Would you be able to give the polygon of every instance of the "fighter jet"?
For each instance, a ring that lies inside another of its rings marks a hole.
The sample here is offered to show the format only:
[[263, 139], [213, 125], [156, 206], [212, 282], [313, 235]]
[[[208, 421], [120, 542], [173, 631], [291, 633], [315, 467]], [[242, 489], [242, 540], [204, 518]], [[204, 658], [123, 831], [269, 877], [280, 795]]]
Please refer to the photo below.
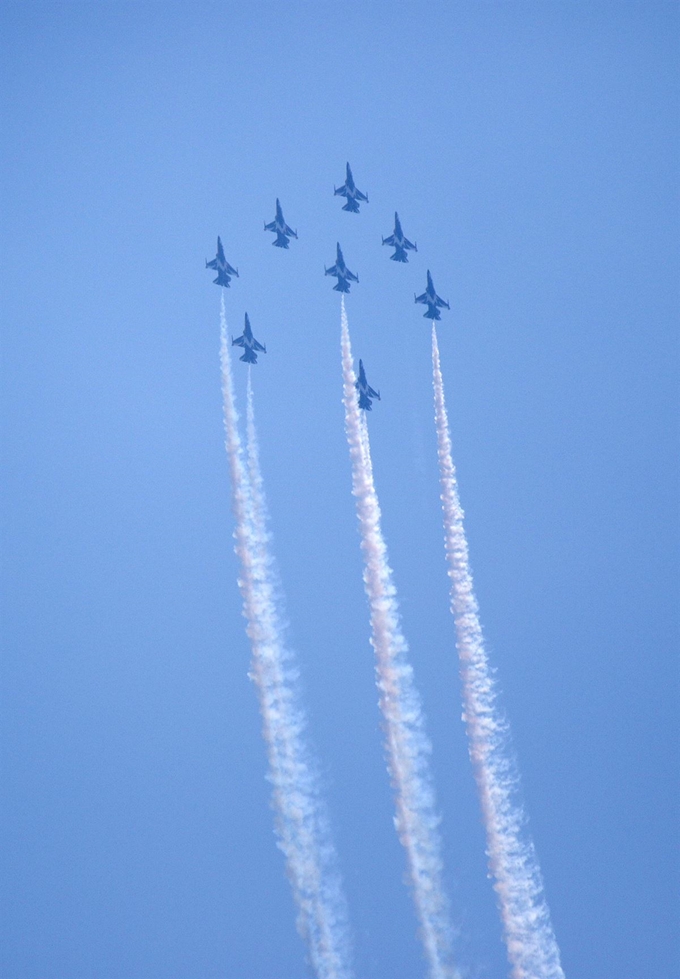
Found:
[[218, 235], [217, 244], [217, 251], [216, 258], [208, 263], [207, 259], [205, 263], [206, 268], [210, 268], [217, 271], [217, 276], [212, 282], [228, 289], [232, 276], [239, 277], [238, 270], [234, 269], [226, 260], [220, 237]]
[[359, 364], [359, 378], [354, 384], [359, 393], [358, 403], [359, 408], [369, 412], [372, 408], [371, 398], [380, 400], [380, 393], [371, 388], [368, 384], [362, 362], [360, 359]]
[[349, 212], [359, 213], [359, 202], [368, 202], [368, 197], [356, 188], [349, 163], [346, 163], [346, 180], [344, 185], [340, 188], [334, 188], [334, 194], [345, 197], [347, 202], [342, 209]]
[[276, 233], [276, 240], [271, 243], [276, 247], [289, 248], [289, 238], [293, 237], [298, 238], [297, 232], [292, 230], [285, 222], [279, 200], [277, 198], [276, 203], [276, 215], [274, 221], [268, 224], [264, 223], [264, 230]]
[[339, 243], [337, 243], [337, 252], [336, 263], [330, 268], [325, 268], [325, 274], [337, 277], [337, 284], [332, 288], [336, 291], [347, 293], [350, 291], [350, 281], [359, 282], [358, 276], [353, 273], [346, 267], [341, 249]]
[[429, 307], [423, 315], [425, 318], [429, 318], [433, 320], [441, 320], [439, 309], [442, 308], [450, 309], [449, 303], [440, 298], [436, 293], [429, 269], [427, 272], [427, 287], [426, 292], [421, 295], [415, 297], [415, 302], [425, 304]]
[[235, 339], [232, 338], [232, 345], [237, 345], [245, 348], [243, 354], [239, 359], [244, 362], [253, 364], [257, 363], [257, 352], [261, 352], [266, 353], [266, 347], [258, 342], [253, 336], [248, 315], [246, 312], [245, 317], [245, 325], [243, 335]]
[[395, 253], [389, 257], [392, 260], [405, 263], [409, 261], [406, 253], [407, 250], [413, 250], [417, 251], [417, 245], [409, 241], [403, 234], [397, 211], [395, 213], [395, 223], [394, 232], [389, 238], [382, 238], [382, 244], [395, 248]]

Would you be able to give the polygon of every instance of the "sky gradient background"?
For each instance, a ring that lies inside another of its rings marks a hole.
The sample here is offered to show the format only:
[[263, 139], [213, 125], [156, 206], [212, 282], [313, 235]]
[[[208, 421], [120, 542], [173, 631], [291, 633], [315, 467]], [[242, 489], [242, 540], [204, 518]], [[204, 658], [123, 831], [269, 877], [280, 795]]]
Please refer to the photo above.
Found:
[[[424, 974], [384, 765], [341, 399], [338, 297], [322, 268], [334, 261], [336, 240], [359, 279], [347, 302], [354, 349], [382, 397], [370, 417], [375, 476], [407, 634], [432, 741], [448, 886], [461, 932], [458, 955], [475, 979], [507, 974], [464, 733], [442, 540], [432, 408], [429, 323], [412, 301], [430, 267], [439, 293], [452, 304], [438, 329], [452, 434], [482, 621], [514, 734], [528, 810], [567, 979], [656, 979], [677, 975], [677, 542], [678, 4], [653, 2], [265, 3], [145, 2], [3, 4], [2, 306], [5, 479], [3, 518], [3, 979], [303, 979], [307, 973], [281, 857], [274, 844], [264, 753], [236, 580], [218, 365], [218, 292], [202, 262], [214, 255], [217, 233], [241, 276], [226, 295], [230, 327], [240, 334], [245, 310], [267, 351], [254, 371], [256, 407], [276, 551], [349, 902], [358, 979], [411, 979]], [[391, 262], [379, 239], [392, 231], [394, 210], [419, 250], [405, 267]], [[262, 230], [278, 196], [300, 239], [283, 253]], [[332, 194], [348, 161], [370, 203], [352, 216]], [[242, 405], [245, 367], [234, 365]]]

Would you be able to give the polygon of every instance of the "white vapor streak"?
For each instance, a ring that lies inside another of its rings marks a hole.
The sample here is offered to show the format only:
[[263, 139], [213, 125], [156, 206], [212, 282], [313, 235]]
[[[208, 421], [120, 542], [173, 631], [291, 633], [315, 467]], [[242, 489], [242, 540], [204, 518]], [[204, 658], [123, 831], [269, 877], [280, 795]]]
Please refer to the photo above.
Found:
[[408, 647], [401, 630], [396, 593], [380, 523], [381, 514], [374, 485], [367, 427], [358, 407], [349, 331], [343, 296], [341, 310], [341, 340], [345, 423], [352, 465], [353, 493], [355, 497], [364, 559], [364, 583], [369, 602], [373, 646], [376, 657], [376, 676], [384, 722], [388, 766], [395, 795], [396, 811], [395, 824], [400, 840], [406, 851], [409, 876], [431, 979], [454, 979], [459, 975], [451, 960], [451, 931], [448, 904], [443, 888], [438, 825], [429, 762], [430, 745], [425, 732], [420, 700], [414, 685], [412, 668], [408, 661]]
[[283, 852], [297, 910], [297, 926], [306, 946], [317, 979], [351, 979], [344, 900], [335, 868], [336, 861], [317, 781], [305, 742], [305, 717], [299, 702], [297, 673], [291, 652], [285, 648], [273, 560], [271, 554], [250, 384], [248, 393], [247, 460], [244, 464], [233, 387], [224, 302], [222, 297], [220, 352], [225, 433], [231, 480], [235, 521], [235, 550], [242, 566], [239, 582], [252, 652], [251, 676], [257, 688], [267, 750], [278, 846]]
[[501, 914], [505, 942], [513, 979], [565, 979], [545, 897], [537, 855], [527, 831], [525, 814], [518, 798], [519, 776], [509, 745], [509, 728], [497, 705], [496, 687], [486, 654], [469, 564], [468, 550], [452, 455], [436, 331], [433, 323], [432, 345], [435, 415], [448, 573], [451, 583], [451, 609], [455, 619], [469, 750], [480, 798], [487, 839], [487, 855]]

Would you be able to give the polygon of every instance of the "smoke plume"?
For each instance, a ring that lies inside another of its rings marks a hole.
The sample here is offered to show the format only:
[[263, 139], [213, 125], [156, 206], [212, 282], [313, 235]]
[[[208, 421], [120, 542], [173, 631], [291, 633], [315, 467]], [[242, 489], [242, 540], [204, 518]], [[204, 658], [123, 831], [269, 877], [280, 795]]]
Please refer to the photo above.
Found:
[[381, 528], [381, 515], [374, 484], [367, 426], [358, 406], [348, 324], [342, 296], [341, 317], [341, 341], [345, 422], [352, 467], [353, 491], [356, 501], [364, 563], [364, 583], [369, 602], [373, 646], [376, 658], [376, 676], [385, 731], [387, 762], [395, 797], [396, 810], [395, 825], [407, 857], [408, 873], [431, 979], [455, 979], [459, 975], [451, 960], [451, 933], [448, 903], [443, 887], [438, 821], [429, 763], [430, 745], [424, 730], [424, 722], [419, 696], [414, 686], [413, 671], [408, 659], [408, 646], [402, 633], [394, 583]]
[[222, 296], [220, 350], [225, 436], [230, 471], [235, 522], [235, 550], [241, 565], [239, 584], [252, 652], [251, 677], [257, 689], [267, 752], [278, 847], [282, 850], [297, 909], [297, 928], [304, 941], [317, 979], [351, 979], [345, 906], [324, 806], [320, 798], [318, 782], [306, 742], [306, 723], [298, 692], [298, 673], [292, 653], [285, 647], [281, 606], [271, 549], [254, 416], [252, 389], [249, 382], [246, 459], [244, 463], [235, 402], [224, 303]]
[[468, 549], [453, 462], [436, 330], [433, 323], [432, 346], [435, 414], [447, 564], [451, 587], [451, 608], [455, 621], [469, 751], [478, 788], [486, 833], [488, 859], [500, 910], [505, 942], [513, 979], [565, 979], [543, 889], [541, 873], [533, 843], [527, 831], [525, 815], [519, 797], [519, 774], [509, 746], [509, 727], [498, 708], [495, 684], [487, 658], [469, 564]]

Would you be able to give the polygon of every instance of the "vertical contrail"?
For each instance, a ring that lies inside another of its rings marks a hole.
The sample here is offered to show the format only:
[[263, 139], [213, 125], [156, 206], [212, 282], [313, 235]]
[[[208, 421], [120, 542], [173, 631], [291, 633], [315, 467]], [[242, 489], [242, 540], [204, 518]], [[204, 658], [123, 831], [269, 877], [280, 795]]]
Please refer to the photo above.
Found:
[[469, 751], [479, 792], [487, 840], [487, 854], [501, 913], [505, 942], [513, 979], [565, 979], [543, 889], [541, 873], [534, 847], [526, 828], [526, 819], [518, 797], [519, 775], [509, 745], [509, 727], [497, 707], [495, 683], [487, 659], [469, 564], [467, 543], [453, 462], [436, 331], [433, 323], [432, 343], [434, 400], [446, 552], [451, 589], [451, 609], [455, 619]]
[[451, 929], [448, 904], [442, 883], [441, 849], [433, 786], [429, 768], [430, 745], [425, 732], [420, 699], [414, 685], [412, 668], [408, 661], [408, 647], [401, 630], [396, 593], [380, 523], [381, 514], [373, 480], [368, 431], [358, 406], [349, 332], [343, 297], [341, 309], [341, 341], [345, 422], [352, 467], [353, 491], [356, 501], [364, 560], [364, 580], [370, 608], [370, 616], [381, 710], [383, 715], [388, 766], [395, 795], [396, 810], [395, 825], [407, 855], [408, 871], [431, 979], [454, 979], [459, 975], [451, 960]]
[[278, 844], [284, 855], [296, 906], [298, 930], [306, 944], [311, 964], [318, 979], [351, 979], [345, 906], [325, 811], [319, 795], [318, 783], [305, 741], [305, 716], [299, 701], [297, 671], [292, 654], [284, 645], [282, 620], [271, 553], [250, 385], [248, 398], [247, 459], [244, 463], [233, 390], [224, 301], [222, 296], [220, 353], [225, 433], [232, 488], [235, 523], [235, 550], [242, 566], [239, 582], [252, 652], [251, 676], [258, 692], [269, 765]]

